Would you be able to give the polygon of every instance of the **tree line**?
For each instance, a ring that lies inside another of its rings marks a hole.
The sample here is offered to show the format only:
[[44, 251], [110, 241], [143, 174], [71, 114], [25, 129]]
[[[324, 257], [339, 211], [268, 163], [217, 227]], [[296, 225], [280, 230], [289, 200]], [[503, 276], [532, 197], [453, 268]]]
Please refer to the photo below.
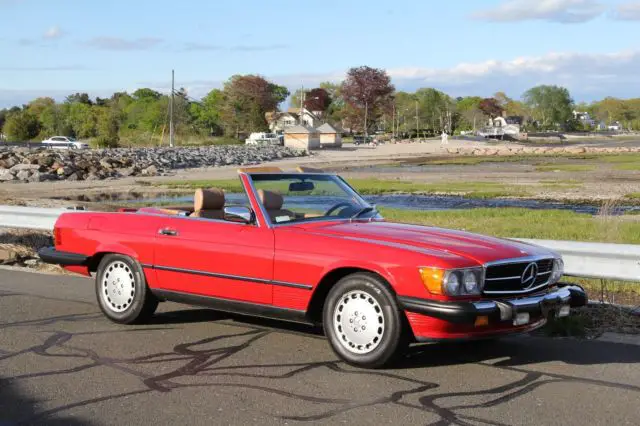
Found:
[[[276, 111], [290, 96], [290, 104], [296, 107], [303, 103], [308, 110], [319, 112], [323, 120], [354, 133], [382, 131], [405, 137], [438, 134], [443, 131], [451, 134], [464, 130], [477, 130], [486, 126], [490, 118], [504, 115], [520, 117], [524, 130], [592, 130], [590, 122], [575, 119], [573, 111], [588, 112], [595, 122], [619, 123], [627, 130], [640, 130], [640, 99], [620, 99], [609, 97], [596, 102], [575, 104], [567, 88], [550, 85], [537, 86], [528, 90], [518, 99], [511, 98], [501, 91], [488, 98], [474, 96], [454, 97], [433, 88], [421, 88], [412, 93], [395, 89], [386, 71], [365, 66], [349, 69], [344, 81], [339, 83], [325, 82], [303, 93], [300, 89], [291, 94], [286, 87], [271, 82], [259, 75], [234, 75], [219, 89], [213, 89], [200, 100], [192, 99], [183, 88], [173, 93], [173, 114], [177, 137], [206, 139], [218, 136], [240, 139], [249, 132], [267, 130], [266, 113]], [[56, 135], [72, 136], [81, 139], [92, 139], [101, 146], [116, 146], [120, 144], [155, 145], [167, 139], [170, 95], [147, 88], [141, 88], [132, 93], [118, 92], [107, 98], [92, 99], [87, 93], [71, 94], [62, 103], [47, 97], [38, 98], [25, 105], [0, 110], [0, 132], [8, 140], [22, 141], [39, 140]]]

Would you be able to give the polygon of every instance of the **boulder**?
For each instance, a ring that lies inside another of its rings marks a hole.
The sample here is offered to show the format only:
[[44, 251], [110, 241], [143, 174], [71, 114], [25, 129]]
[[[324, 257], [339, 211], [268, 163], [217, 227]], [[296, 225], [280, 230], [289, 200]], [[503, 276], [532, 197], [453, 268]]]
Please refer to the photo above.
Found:
[[26, 171], [31, 171], [29, 172], [38, 171], [41, 167], [37, 164], [26, 164], [22, 163], [24, 164], [17, 164], [10, 169], [15, 172]]
[[149, 176], [156, 176], [158, 173], [158, 169], [153, 165], [150, 166], [142, 170], [142, 175]]
[[11, 181], [16, 179], [15, 175], [9, 170], [0, 169], [0, 181]]
[[28, 180], [32, 173], [28, 170], [19, 170], [16, 175], [16, 178], [19, 180]]

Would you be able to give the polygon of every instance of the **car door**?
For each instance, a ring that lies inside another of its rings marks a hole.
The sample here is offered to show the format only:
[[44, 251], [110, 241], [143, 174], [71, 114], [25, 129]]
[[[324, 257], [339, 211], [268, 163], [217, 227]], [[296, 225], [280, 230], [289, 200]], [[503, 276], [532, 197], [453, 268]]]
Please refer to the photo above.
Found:
[[262, 304], [272, 304], [272, 288], [274, 248], [274, 238], [272, 229], [251, 224], [244, 224], [219, 220], [173, 216], [167, 216], [156, 235], [154, 265], [159, 289]]

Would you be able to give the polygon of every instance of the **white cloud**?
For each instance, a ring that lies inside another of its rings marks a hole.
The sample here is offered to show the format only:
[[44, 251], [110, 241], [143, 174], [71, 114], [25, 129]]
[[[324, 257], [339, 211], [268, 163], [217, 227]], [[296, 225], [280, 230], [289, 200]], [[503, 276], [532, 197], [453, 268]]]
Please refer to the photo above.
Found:
[[618, 5], [612, 13], [612, 17], [617, 20], [630, 21], [635, 21], [640, 20], [640, 0], [635, 2], [631, 2]]
[[500, 5], [492, 9], [483, 10], [475, 12], [472, 16], [477, 19], [495, 22], [512, 22], [532, 20], [542, 20], [560, 23], [580, 23], [592, 20], [604, 13], [605, 8], [599, 1], [593, 0], [505, 0]]
[[54, 27], [50, 27], [43, 35], [43, 38], [47, 40], [53, 40], [58, 39], [64, 36], [65, 34], [66, 33], [57, 26], [52, 26]]
[[636, 73], [640, 66], [640, 51], [623, 52], [602, 54], [568, 53], [552, 53], [537, 57], [521, 57], [506, 61], [490, 60], [477, 63], [462, 63], [450, 68], [443, 69], [431, 68], [397, 68], [387, 70], [397, 87], [412, 90], [418, 87], [434, 87], [456, 96], [471, 95], [488, 95], [502, 89], [513, 96], [517, 97], [530, 87], [540, 84], [558, 84], [569, 88], [577, 99], [591, 99], [607, 95], [627, 97], [631, 94], [628, 88], [640, 86], [640, 74]]
[[149, 50], [159, 46], [163, 41], [162, 39], [153, 37], [143, 37], [135, 39], [126, 39], [118, 37], [101, 36], [99, 37], [95, 37], [88, 41], [86, 44], [91, 47], [102, 50], [128, 51], [139, 50]]

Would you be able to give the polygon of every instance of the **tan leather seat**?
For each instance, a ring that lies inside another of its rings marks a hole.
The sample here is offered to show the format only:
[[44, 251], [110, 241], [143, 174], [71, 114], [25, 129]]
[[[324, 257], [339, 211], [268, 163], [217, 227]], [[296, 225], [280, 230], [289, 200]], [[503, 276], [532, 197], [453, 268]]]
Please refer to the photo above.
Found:
[[194, 196], [194, 212], [190, 215], [193, 217], [224, 220], [224, 212], [225, 198], [224, 191], [218, 188], [212, 188], [208, 189], [197, 189]]
[[[259, 189], [258, 194], [260, 200], [270, 217], [273, 223], [286, 222], [295, 218], [294, 212], [282, 208], [284, 201], [282, 195], [276, 192]], [[281, 220], [277, 220], [277, 218], [282, 218]]]

